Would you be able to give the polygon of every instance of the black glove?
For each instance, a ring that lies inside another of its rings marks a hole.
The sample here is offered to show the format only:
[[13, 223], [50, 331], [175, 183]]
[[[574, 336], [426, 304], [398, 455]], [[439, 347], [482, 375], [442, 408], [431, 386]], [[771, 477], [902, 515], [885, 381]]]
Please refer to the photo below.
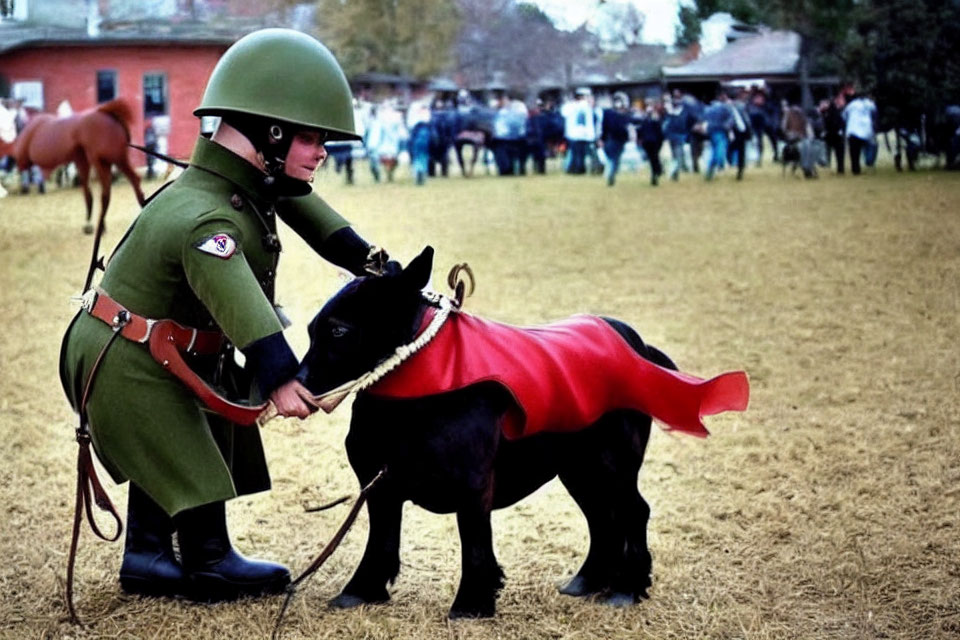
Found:
[[371, 248], [351, 227], [343, 227], [329, 236], [322, 245], [319, 252], [322, 257], [332, 263], [349, 271], [355, 275], [368, 275], [365, 267]]

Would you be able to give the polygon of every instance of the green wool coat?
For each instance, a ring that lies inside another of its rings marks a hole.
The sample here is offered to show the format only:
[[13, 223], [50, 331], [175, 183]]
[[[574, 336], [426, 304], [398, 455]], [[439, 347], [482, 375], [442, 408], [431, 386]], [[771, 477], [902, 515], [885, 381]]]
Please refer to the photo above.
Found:
[[[153, 319], [170, 318], [186, 326], [223, 332], [229, 342], [221, 355], [186, 356], [193, 369], [210, 382], [245, 400], [260, 401], [250, 393], [251, 383], [233, 363], [231, 345], [241, 348], [284, 329], [272, 302], [280, 246], [276, 239], [276, 217], [280, 217], [317, 251], [327, 236], [349, 224], [303, 183], [267, 186], [263, 172], [223, 147], [201, 137], [186, 171], [151, 200], [132, 224], [108, 264], [99, 287], [131, 312]], [[110, 347], [98, 369], [86, 408], [94, 449], [115, 482], [134, 481], [171, 515], [197, 505], [269, 489], [270, 481], [258, 428], [235, 425], [209, 412], [185, 386], [153, 360], [146, 345], [119, 338]], [[80, 310], [64, 336], [60, 368], [61, 381], [72, 406], [77, 410], [91, 366], [112, 333], [110, 326]], [[226, 233], [235, 243], [236, 251], [217, 253], [211, 239]], [[308, 193], [281, 198], [282, 191]]]

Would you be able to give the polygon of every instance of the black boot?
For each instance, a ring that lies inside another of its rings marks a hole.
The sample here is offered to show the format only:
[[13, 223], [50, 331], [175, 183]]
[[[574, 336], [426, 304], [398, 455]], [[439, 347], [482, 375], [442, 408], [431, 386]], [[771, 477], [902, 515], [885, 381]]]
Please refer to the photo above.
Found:
[[174, 554], [172, 546], [173, 522], [170, 516], [142, 490], [131, 482], [129, 490], [127, 525], [123, 560], [120, 572], [120, 587], [127, 593], [157, 596], [173, 596], [182, 595], [186, 577]]
[[290, 582], [290, 574], [286, 567], [275, 563], [246, 559], [232, 548], [227, 531], [224, 502], [215, 502], [181, 512], [175, 518], [182, 561], [189, 585], [187, 594], [192, 600], [211, 602], [232, 600], [239, 597], [281, 593]]

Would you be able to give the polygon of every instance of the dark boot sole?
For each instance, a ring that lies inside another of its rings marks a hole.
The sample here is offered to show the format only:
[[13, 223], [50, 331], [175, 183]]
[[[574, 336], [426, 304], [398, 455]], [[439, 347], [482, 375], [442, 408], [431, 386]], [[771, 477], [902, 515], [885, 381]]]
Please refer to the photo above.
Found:
[[185, 596], [186, 592], [186, 584], [183, 582], [167, 582], [154, 580], [137, 576], [127, 576], [121, 575], [119, 580], [121, 588], [126, 594], [154, 597], [169, 597], [173, 598]]
[[237, 583], [226, 580], [221, 576], [214, 574], [192, 574], [188, 579], [184, 595], [191, 600], [198, 602], [210, 603], [231, 601], [246, 597], [255, 597], [282, 594], [290, 583], [289, 576], [263, 583]]

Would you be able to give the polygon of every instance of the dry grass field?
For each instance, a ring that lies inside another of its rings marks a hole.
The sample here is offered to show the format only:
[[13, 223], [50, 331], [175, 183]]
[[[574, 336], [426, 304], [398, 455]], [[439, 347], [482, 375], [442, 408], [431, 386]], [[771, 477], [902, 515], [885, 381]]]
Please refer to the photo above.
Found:
[[[651, 189], [646, 174], [626, 173], [612, 190], [598, 178], [561, 176], [435, 180], [417, 189], [404, 173], [400, 183], [374, 186], [361, 166], [357, 186], [347, 188], [333, 171], [318, 177], [317, 188], [367, 236], [405, 262], [428, 243], [435, 247], [437, 289], [452, 263], [469, 261], [477, 276], [477, 293], [466, 302], [468, 311], [506, 322], [534, 325], [583, 311], [623, 318], [689, 372], [705, 376], [742, 367], [752, 378], [750, 410], [708, 419], [713, 436], [702, 441], [655, 430], [638, 485], [653, 509], [649, 538], [655, 566], [651, 598], [634, 608], [616, 609], [559, 595], [556, 587], [578, 569], [587, 548], [586, 523], [557, 480], [494, 518], [495, 545], [507, 579], [495, 619], [451, 622], [445, 618], [459, 579], [459, 549], [454, 516], [436, 516], [408, 504], [403, 527], [401, 572], [387, 605], [348, 611], [329, 611], [326, 604], [346, 582], [360, 557], [366, 536], [365, 514], [327, 565], [299, 590], [283, 626], [283, 638], [620, 639], [935, 639], [960, 637], [960, 175], [937, 172], [898, 174], [884, 165], [874, 175], [783, 180], [775, 167], [749, 171], [742, 184], [726, 171], [712, 185], [688, 175]], [[269, 638], [281, 597], [213, 606], [125, 596], [116, 583], [122, 545], [99, 542], [84, 528], [78, 562], [77, 603], [86, 627], [68, 624], [62, 594], [74, 496], [74, 418], [56, 379], [59, 342], [86, 269], [92, 239], [81, 234], [81, 195], [73, 189], [49, 193], [0, 199], [0, 638]], [[316, 514], [303, 509], [358, 490], [343, 449], [350, 408], [345, 405], [329, 416], [271, 423], [263, 430], [274, 481], [273, 491], [229, 503], [234, 541], [243, 552], [305, 568], [346, 516], [346, 506]], [[287, 333], [298, 354], [306, 349], [305, 322], [342, 283], [341, 277], [286, 228], [278, 296], [296, 323]], [[121, 183], [116, 188], [105, 247], [111, 249], [136, 211], [131, 190]], [[109, 492], [123, 509], [127, 490], [106, 480]]]

